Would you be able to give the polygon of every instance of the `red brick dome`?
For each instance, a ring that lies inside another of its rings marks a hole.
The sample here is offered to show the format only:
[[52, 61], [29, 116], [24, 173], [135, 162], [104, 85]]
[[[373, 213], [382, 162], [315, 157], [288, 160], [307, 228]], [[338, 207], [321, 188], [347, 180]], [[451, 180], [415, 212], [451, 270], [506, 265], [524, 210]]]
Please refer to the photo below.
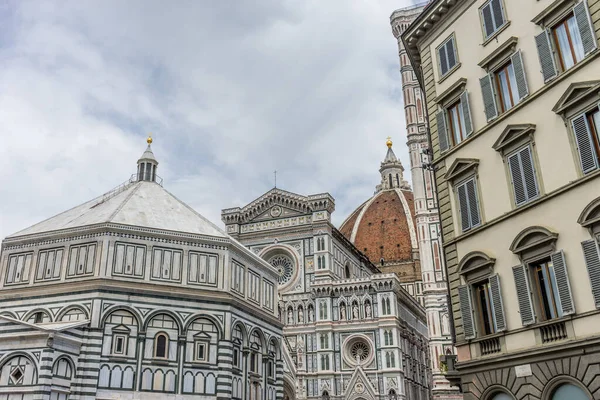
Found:
[[396, 272], [401, 280], [406, 282], [421, 279], [420, 265], [418, 259], [418, 245], [413, 198], [413, 194], [409, 186], [402, 178], [403, 168], [393, 153], [390, 145], [380, 171], [382, 176], [382, 180], [374, 195], [358, 207], [340, 226], [341, 233], [348, 239], [375, 264], [379, 266], [382, 272]]

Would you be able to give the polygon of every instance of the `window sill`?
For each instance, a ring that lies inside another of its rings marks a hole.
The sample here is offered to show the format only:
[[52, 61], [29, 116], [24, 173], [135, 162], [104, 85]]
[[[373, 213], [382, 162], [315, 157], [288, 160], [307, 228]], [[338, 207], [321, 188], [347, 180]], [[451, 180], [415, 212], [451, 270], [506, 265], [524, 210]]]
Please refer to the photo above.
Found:
[[456, 62], [458, 63], [454, 66], [444, 75], [437, 81], [437, 84], [441, 84], [443, 82], [451, 75], [462, 66], [460, 62]]
[[171, 361], [167, 359], [157, 358], [153, 358], [149, 359], [149, 361], [154, 364], [161, 365], [168, 365], [172, 362], [176, 362], [175, 361]]
[[511, 23], [510, 21], [506, 21], [503, 26], [502, 26], [493, 33], [490, 37], [486, 38], [482, 44], [483, 48], [484, 47], [496, 38], [505, 30], [509, 27]]
[[108, 358], [109, 361], [114, 362], [124, 362], [135, 361], [135, 358], [133, 357], [128, 357], [124, 355], [109, 355]]

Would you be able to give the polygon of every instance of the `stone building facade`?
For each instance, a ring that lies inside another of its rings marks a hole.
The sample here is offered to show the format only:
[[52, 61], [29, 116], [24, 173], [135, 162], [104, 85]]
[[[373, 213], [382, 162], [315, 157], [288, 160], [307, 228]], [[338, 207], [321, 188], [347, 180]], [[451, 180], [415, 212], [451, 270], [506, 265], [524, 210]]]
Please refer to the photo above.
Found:
[[422, 292], [428, 320], [429, 336], [433, 378], [432, 390], [434, 399], [460, 399], [461, 397], [457, 387], [453, 387], [445, 378], [443, 372], [445, 356], [455, 354], [451, 333], [451, 311], [448, 305], [449, 301], [446, 269], [442, 252], [441, 227], [439, 217], [438, 201], [434, 183], [433, 171], [430, 167], [430, 148], [427, 132], [427, 118], [423, 94], [400, 36], [425, 8], [427, 2], [418, 5], [400, 9], [393, 12], [390, 19], [393, 34], [397, 41], [401, 75], [407, 136], [407, 144], [409, 151], [413, 191], [415, 220], [418, 240], [419, 257], [422, 275]]
[[277, 270], [165, 190], [156, 172], [158, 164], [149, 145], [138, 163], [138, 173], [113, 191], [3, 239], [0, 259], [0, 399], [10, 400], [139, 399], [283, 399], [282, 325], [277, 317]]
[[285, 363], [284, 390], [285, 399], [342, 399], [363, 400], [388, 399], [430, 399], [430, 376], [425, 310], [411, 297], [395, 274], [383, 274], [339, 231], [331, 223], [331, 214], [334, 210], [334, 199], [328, 194], [304, 196], [273, 188], [247, 206], [222, 210], [222, 219], [229, 234], [279, 270], [279, 305], [281, 320], [284, 325], [284, 346], [282, 350]]
[[600, 0], [559, 1], [473, 0], [433, 0], [401, 36], [426, 99], [443, 236], [443, 245], [451, 294], [458, 358], [456, 369], [447, 375], [461, 384], [465, 399], [536, 399], [553, 400], [600, 399], [600, 202], [598, 187], [600, 180], [600, 95], [599, 66]]

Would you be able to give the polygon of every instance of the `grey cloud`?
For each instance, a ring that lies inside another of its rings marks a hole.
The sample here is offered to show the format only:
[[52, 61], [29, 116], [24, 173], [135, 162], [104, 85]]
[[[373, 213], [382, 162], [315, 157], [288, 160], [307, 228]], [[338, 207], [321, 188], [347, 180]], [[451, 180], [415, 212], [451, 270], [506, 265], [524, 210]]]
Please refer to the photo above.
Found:
[[377, 168], [385, 153], [385, 136], [394, 136], [396, 152], [409, 170], [405, 138], [396, 45], [389, 26], [389, 13], [403, 5], [401, 1], [264, 1], [258, 2], [183, 1], [168, 3], [156, 1], [52, 2], [15, 2], [0, 11], [0, 23], [11, 28], [1, 43], [0, 54], [5, 67], [0, 77], [0, 167], [0, 237], [4, 236], [97, 195], [127, 179], [145, 145], [143, 138], [151, 130], [156, 140], [153, 148], [160, 162], [159, 172], [165, 179], [166, 188], [217, 223], [221, 208], [243, 205], [272, 187], [272, 171], [277, 168], [279, 187], [304, 194], [327, 191], [336, 197], [335, 223], [340, 223], [353, 208], [370, 196], [379, 179]]

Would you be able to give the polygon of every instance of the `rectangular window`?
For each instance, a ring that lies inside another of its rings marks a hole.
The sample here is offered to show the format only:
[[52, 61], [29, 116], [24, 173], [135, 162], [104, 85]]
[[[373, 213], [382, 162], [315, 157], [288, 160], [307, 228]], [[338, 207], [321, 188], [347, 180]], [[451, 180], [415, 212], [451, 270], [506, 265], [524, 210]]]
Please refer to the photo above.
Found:
[[455, 146], [461, 142], [466, 138], [465, 125], [465, 121], [460, 101], [447, 108], [450, 134], [450, 138], [453, 146]]
[[206, 343], [196, 343], [195, 360], [195, 361], [199, 361], [203, 362], [207, 361], [208, 357], [208, 347]]
[[270, 282], [266, 280], [263, 280], [264, 303], [264, 307], [270, 310], [274, 310], [274, 285]]
[[252, 271], [249, 271], [248, 276], [248, 298], [253, 301], [259, 303], [260, 301], [260, 277]]
[[483, 24], [484, 35], [485, 39], [489, 38], [502, 27], [503, 27], [506, 22], [503, 7], [502, 0], [490, 0], [480, 9], [481, 17]]
[[443, 152], [452, 147], [457, 145], [469, 136], [473, 131], [473, 126], [471, 118], [470, 108], [468, 96], [468, 92], [464, 91], [460, 96], [458, 100], [437, 113], [437, 126], [440, 151]]
[[239, 367], [239, 350], [236, 348], [234, 348], [233, 351], [233, 366], [235, 367]]
[[530, 265], [534, 283], [534, 296], [539, 310], [540, 320], [547, 320], [562, 317], [562, 308], [557, 285], [557, 281], [552, 260], [549, 258], [542, 261]]
[[476, 298], [476, 304], [478, 308], [477, 313], [479, 317], [480, 332], [485, 335], [496, 333], [496, 323], [493, 311], [494, 307], [490, 284], [488, 280], [485, 281], [474, 286]]
[[500, 106], [501, 112], [507, 111], [520, 101], [516, 92], [516, 80], [514, 70], [512, 63], [508, 63], [508, 64], [499, 69], [495, 74], [496, 82], [500, 100]]
[[563, 71], [567, 70], [584, 58], [584, 50], [581, 37], [574, 14], [571, 14], [552, 28], [552, 32], [554, 40], [554, 44], [557, 51], [560, 64]]
[[126, 350], [126, 344], [127, 336], [123, 334], [115, 334], [113, 338], [113, 354], [125, 354]]
[[245, 270], [244, 266], [232, 260], [231, 269], [231, 287], [232, 291], [242, 294], [244, 294], [244, 278]]
[[457, 56], [455, 43], [454, 36], [450, 36], [438, 49], [438, 59], [440, 71], [440, 77], [443, 77], [456, 66], [457, 62]]
[[467, 181], [457, 186], [457, 195], [458, 199], [461, 222], [462, 231], [465, 232], [480, 225], [481, 221], [478, 198], [477, 187], [475, 178], [472, 178]]
[[515, 152], [507, 157], [510, 175], [511, 176], [515, 205], [519, 206], [539, 197], [539, 191], [531, 148], [529, 144], [527, 146]]

